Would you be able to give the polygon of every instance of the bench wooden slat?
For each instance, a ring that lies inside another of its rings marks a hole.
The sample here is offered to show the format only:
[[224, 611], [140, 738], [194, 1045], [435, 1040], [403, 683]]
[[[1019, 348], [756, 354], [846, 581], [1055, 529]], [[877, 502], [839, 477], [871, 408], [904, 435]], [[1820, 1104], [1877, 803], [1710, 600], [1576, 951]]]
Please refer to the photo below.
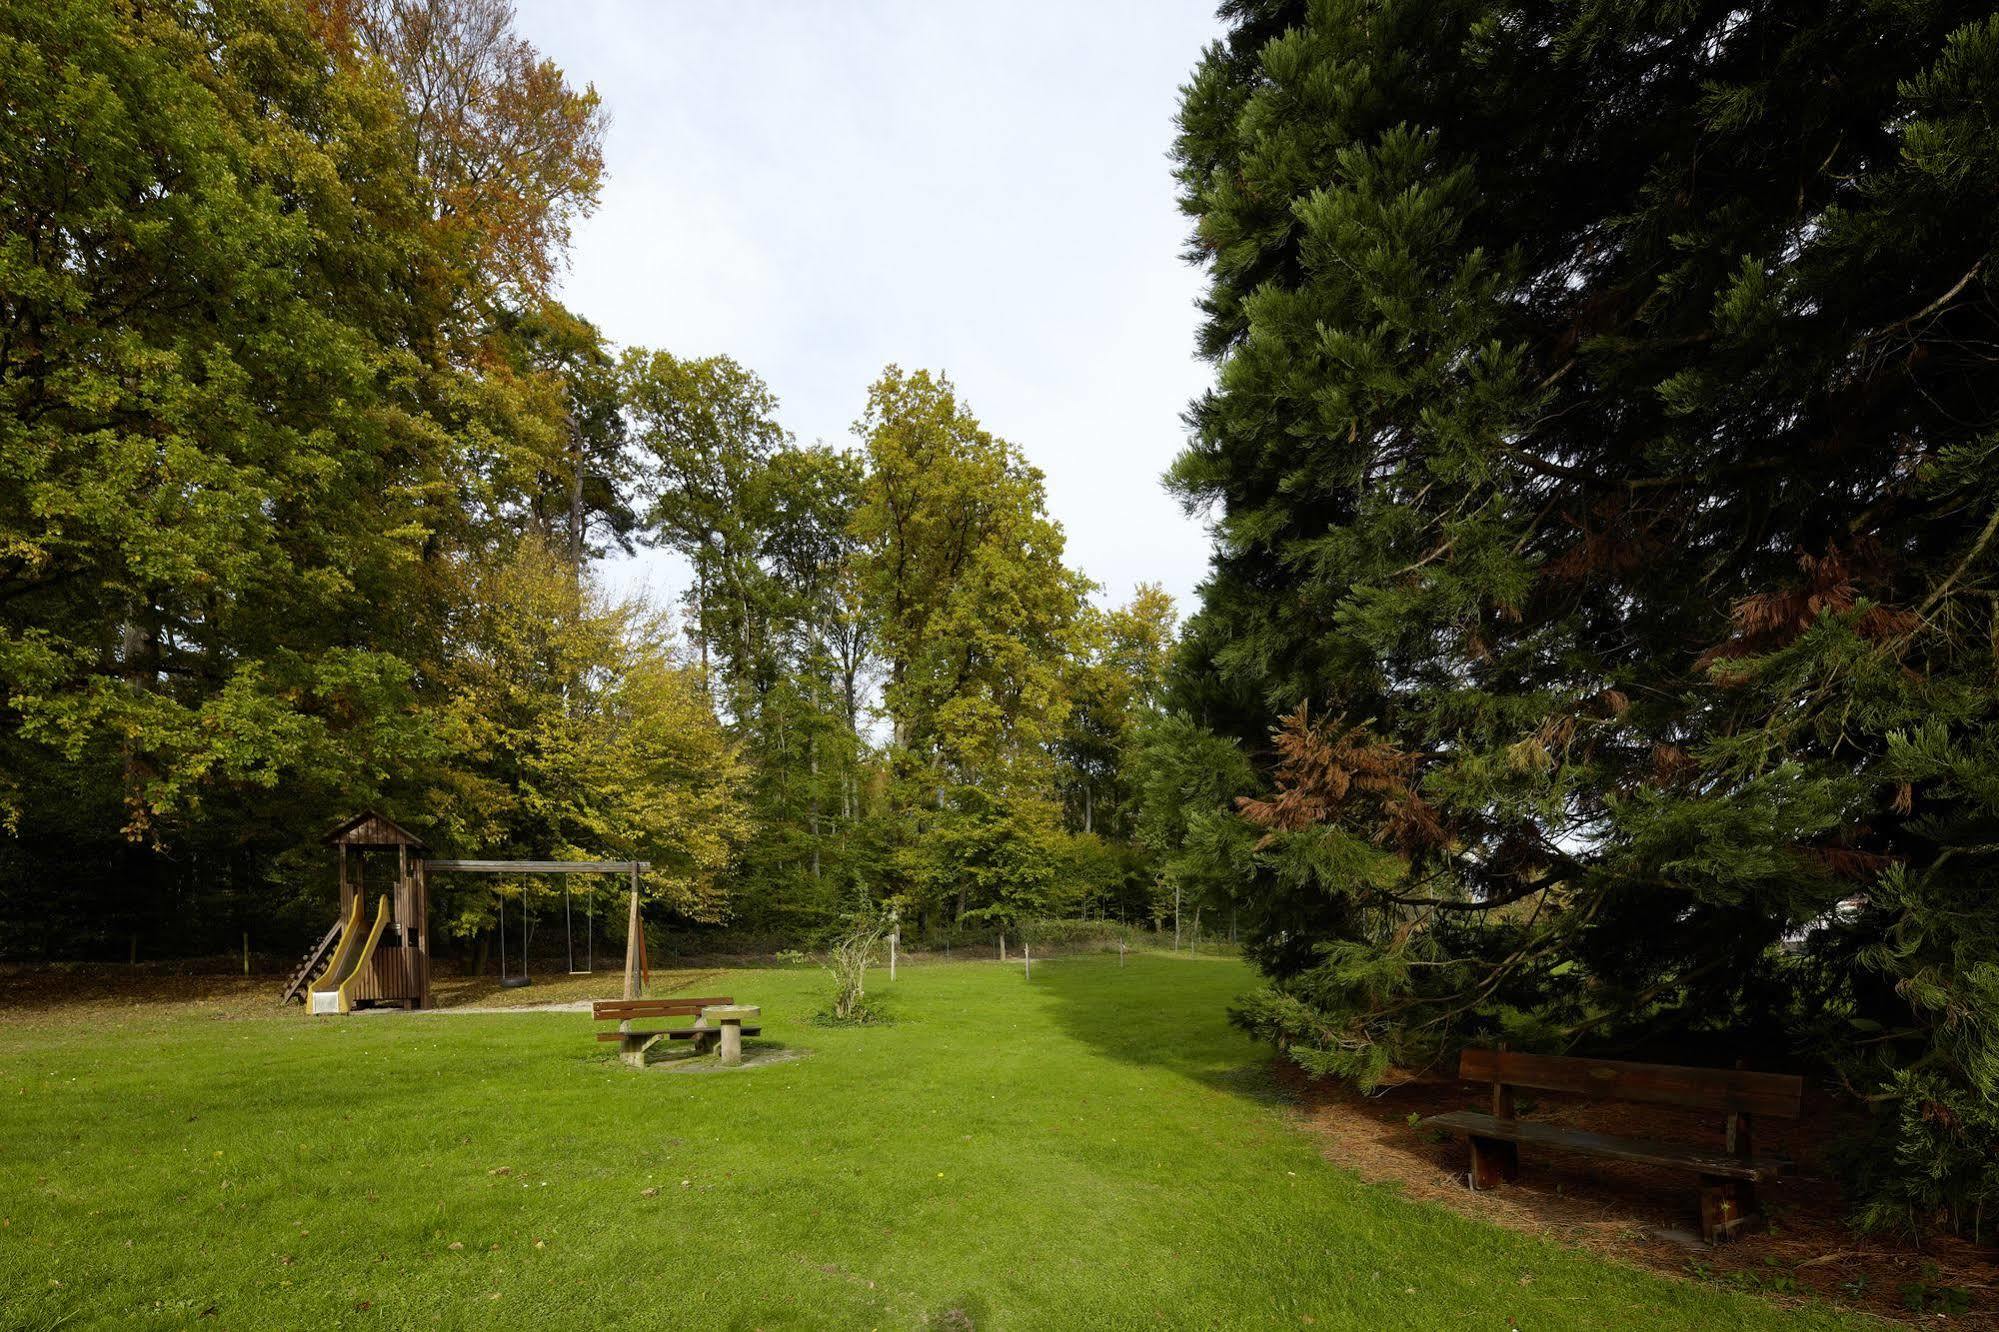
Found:
[[592, 1011], [594, 1020], [626, 1020], [643, 1017], [697, 1015], [705, 1007], [730, 1005], [735, 1002], [730, 996], [594, 1001]]
[[1651, 1140], [1622, 1138], [1563, 1128], [1532, 1120], [1505, 1120], [1477, 1112], [1450, 1112], [1421, 1120], [1422, 1126], [1444, 1129], [1456, 1133], [1650, 1165], [1692, 1170], [1702, 1174], [1759, 1182], [1777, 1179], [1789, 1164], [1780, 1158], [1766, 1157], [1739, 1158], [1723, 1152], [1711, 1152]]
[[647, 1012], [676, 1010], [733, 1003], [732, 997], [727, 996], [689, 997], [619, 1000], [602, 1000], [593, 1002], [593, 1012], [606, 1012], [616, 1010], [625, 1010]]
[[1804, 1079], [1798, 1076], [1731, 1069], [1706, 1069], [1466, 1048], [1461, 1055], [1459, 1075], [1462, 1080], [1554, 1091], [1580, 1093], [1603, 1098], [1671, 1105], [1724, 1112], [1796, 1118], [1800, 1115]]
[[[656, 1031], [604, 1032], [596, 1033], [595, 1039], [600, 1042], [612, 1042], [632, 1038], [663, 1038], [675, 1040], [693, 1039], [698, 1036], [711, 1036], [720, 1039], [721, 1027], [700, 1028], [687, 1027]], [[745, 1038], [760, 1035], [761, 1028], [754, 1026], [742, 1026], [741, 1033]]]

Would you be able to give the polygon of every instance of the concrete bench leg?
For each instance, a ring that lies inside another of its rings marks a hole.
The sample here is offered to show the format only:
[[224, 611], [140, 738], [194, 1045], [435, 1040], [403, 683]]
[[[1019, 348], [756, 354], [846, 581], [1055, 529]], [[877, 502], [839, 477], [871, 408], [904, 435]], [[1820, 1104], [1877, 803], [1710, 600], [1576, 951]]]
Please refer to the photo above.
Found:
[[1468, 1138], [1470, 1153], [1470, 1179], [1474, 1190], [1489, 1190], [1516, 1179], [1518, 1171], [1518, 1145], [1510, 1141], [1474, 1136]]
[[1701, 1237], [1711, 1244], [1717, 1244], [1762, 1227], [1764, 1219], [1758, 1207], [1753, 1183], [1710, 1175], [1702, 1175], [1700, 1191]]
[[641, 1033], [634, 1033], [629, 1030], [629, 1023], [621, 1023], [620, 1028], [622, 1038], [620, 1042], [620, 1058], [628, 1067], [639, 1068], [644, 1067], [646, 1051], [657, 1037]]
[[720, 1039], [720, 1062], [726, 1066], [740, 1065], [742, 1059], [741, 1042], [741, 1024], [737, 1022], [724, 1022], [721, 1028]]

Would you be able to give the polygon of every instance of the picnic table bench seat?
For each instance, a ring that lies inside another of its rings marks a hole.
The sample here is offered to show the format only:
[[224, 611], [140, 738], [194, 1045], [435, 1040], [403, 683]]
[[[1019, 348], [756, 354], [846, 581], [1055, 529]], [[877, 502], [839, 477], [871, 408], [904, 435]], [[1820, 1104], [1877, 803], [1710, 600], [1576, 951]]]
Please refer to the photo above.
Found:
[[[1492, 1084], [1492, 1113], [1456, 1111], [1425, 1118], [1422, 1126], [1464, 1136], [1470, 1147], [1470, 1182], [1475, 1189], [1491, 1188], [1517, 1177], [1519, 1145], [1688, 1171], [1699, 1176], [1701, 1233], [1712, 1244], [1762, 1225], [1754, 1185], [1779, 1179], [1791, 1164], [1782, 1157], [1754, 1153], [1750, 1128], [1755, 1115], [1797, 1119], [1801, 1109], [1803, 1080], [1793, 1075], [1515, 1053], [1501, 1049], [1466, 1049], [1461, 1054], [1459, 1076], [1464, 1081]], [[1578, 1094], [1589, 1099], [1667, 1105], [1725, 1114], [1721, 1149], [1711, 1150], [1641, 1138], [1613, 1136], [1522, 1119], [1515, 1113], [1515, 1088]]]
[[1504, 1120], [1478, 1112], [1453, 1112], [1428, 1118], [1424, 1124], [1468, 1137], [1481, 1137], [1582, 1155], [1692, 1171], [1754, 1182], [1766, 1182], [1780, 1177], [1788, 1163], [1777, 1157], [1738, 1158], [1721, 1151], [1706, 1151], [1654, 1140], [1617, 1137], [1522, 1119]]
[[[719, 1037], [719, 1028], [692, 1026], [682, 1028], [667, 1028], [654, 1031], [626, 1033], [615, 1031], [597, 1033], [596, 1040], [600, 1042], [620, 1041], [628, 1034], [675, 1041]], [[758, 1036], [762, 1027], [746, 1025], [741, 1028], [743, 1036]]]

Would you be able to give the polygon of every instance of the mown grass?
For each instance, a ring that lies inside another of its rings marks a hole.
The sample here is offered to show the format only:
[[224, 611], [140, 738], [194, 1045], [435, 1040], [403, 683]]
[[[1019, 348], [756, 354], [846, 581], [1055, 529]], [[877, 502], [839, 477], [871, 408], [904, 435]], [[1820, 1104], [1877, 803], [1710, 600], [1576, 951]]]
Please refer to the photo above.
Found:
[[1224, 1025], [1222, 1008], [1250, 977], [1233, 961], [1138, 955], [1039, 962], [1032, 980], [989, 961], [914, 968], [890, 988], [894, 1026], [842, 1030], [811, 1024], [825, 979], [809, 970], [731, 972], [726, 989], [764, 1007], [766, 1042], [804, 1057], [723, 1074], [629, 1072], [593, 1041], [585, 1014], [401, 1015], [309, 1020], [290, 1009], [251, 1019], [186, 1009], [0, 1020], [0, 1327], [866, 1328], [917, 1327], [1743, 1328], [1840, 1326], [1832, 1313], [1792, 1313], [1705, 1286], [1664, 1280], [1403, 1200], [1324, 1161], [1270, 1091], [1264, 1054]]

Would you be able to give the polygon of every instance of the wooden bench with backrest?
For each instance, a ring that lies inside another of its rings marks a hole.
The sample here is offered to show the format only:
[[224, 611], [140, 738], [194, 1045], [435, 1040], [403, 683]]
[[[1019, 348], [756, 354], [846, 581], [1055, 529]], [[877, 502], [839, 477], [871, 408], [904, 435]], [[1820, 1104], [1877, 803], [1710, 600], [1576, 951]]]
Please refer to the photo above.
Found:
[[[641, 1062], [647, 1047], [659, 1040], [692, 1040], [698, 1053], [712, 1049], [720, 1041], [721, 1029], [709, 1027], [701, 1015], [706, 1007], [734, 1005], [732, 996], [711, 997], [601, 1000], [592, 1002], [593, 1019], [597, 1021], [618, 1021], [619, 1030], [597, 1033], [598, 1042], [616, 1041], [621, 1043], [621, 1055], [629, 1062]], [[632, 1023], [692, 1015], [696, 1020], [692, 1026], [636, 1030]], [[743, 1026], [743, 1036], [758, 1036], [761, 1027]]]
[[[1422, 1125], [1460, 1134], [1469, 1140], [1471, 1186], [1482, 1190], [1517, 1177], [1519, 1144], [1586, 1156], [1689, 1170], [1699, 1176], [1701, 1233], [1712, 1244], [1760, 1225], [1754, 1186], [1778, 1178], [1790, 1164], [1785, 1159], [1753, 1153], [1751, 1127], [1755, 1116], [1799, 1117], [1804, 1080], [1792, 1075], [1517, 1053], [1499, 1050], [1465, 1049], [1458, 1074], [1463, 1081], [1491, 1083], [1493, 1113], [1453, 1112], [1424, 1119]], [[1650, 1140], [1613, 1137], [1520, 1119], [1515, 1113], [1514, 1088], [1579, 1094], [1594, 1099], [1665, 1105], [1724, 1113], [1723, 1150], [1709, 1151]]]

